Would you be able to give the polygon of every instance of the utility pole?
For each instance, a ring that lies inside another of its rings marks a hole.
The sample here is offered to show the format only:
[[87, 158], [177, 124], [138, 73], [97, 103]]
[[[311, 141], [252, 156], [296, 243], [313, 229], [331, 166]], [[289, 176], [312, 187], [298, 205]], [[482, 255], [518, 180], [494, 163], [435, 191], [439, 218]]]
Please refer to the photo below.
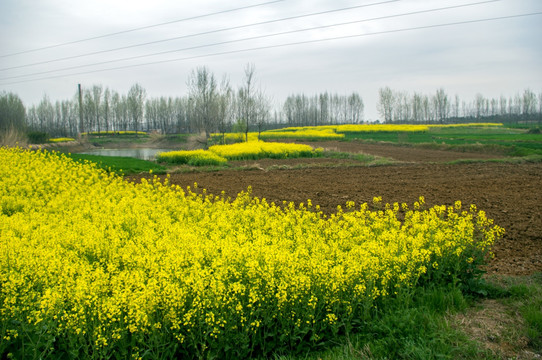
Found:
[[83, 119], [82, 95], [81, 84], [78, 84], [78, 89], [79, 107], [79, 131], [80, 135], [84, 132]]

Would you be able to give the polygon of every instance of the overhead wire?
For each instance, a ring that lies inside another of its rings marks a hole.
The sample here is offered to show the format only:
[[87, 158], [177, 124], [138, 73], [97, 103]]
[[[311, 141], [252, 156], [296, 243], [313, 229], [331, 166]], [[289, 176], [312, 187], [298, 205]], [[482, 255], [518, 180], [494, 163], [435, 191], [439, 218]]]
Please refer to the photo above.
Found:
[[[33, 66], [73, 59], [100, 54], [144, 46], [167, 42], [194, 37], [228, 31], [263, 25], [303, 18], [345, 11], [367, 7], [381, 5], [400, 1], [402, 0], [387, 0], [379, 2], [340, 8], [306, 14], [286, 17], [282, 18], [263, 21], [242, 25], [218, 29], [185, 35], [179, 36], [136, 44], [119, 47], [76, 55], [49, 60], [5, 68], [0, 68], [0, 71], [4, 71]], [[487, 2], [493, 2], [500, 1], [502, 0], [488, 0]]]
[[209, 54], [197, 55], [181, 58], [163, 60], [145, 63], [129, 65], [111, 68], [91, 70], [83, 72], [72, 73], [19, 81], [4, 83], [3, 85], [37, 81], [46, 80], [93, 73], [120, 70], [144, 66], [168, 63], [195, 59], [199, 58], [219, 56], [254, 51], [300, 45], [324, 42], [363, 37], [370, 36], [419, 30], [441, 27], [453, 26], [476, 23], [501, 20], [524, 17], [531, 16], [542, 15], [542, 12], [535, 12], [520, 14], [462, 21], [405, 28], [388, 30], [369, 33], [358, 34], [339, 36], [321, 39], [299, 41], [295, 42], [272, 45], [218, 52]]
[[0, 55], [0, 58], [9, 57], [34, 52], [80, 43], [98, 39], [105, 38], [137, 31], [171, 24], [208, 17], [216, 15], [228, 13], [271, 4], [284, 1], [286, 0], [274, 0], [266, 2], [230, 9], [204, 14], [155, 24], [134, 28], [101, 35], [86, 38], [52, 45], [18, 52], [9, 54]]
[[423, 10], [364, 19], [339, 23], [324, 25], [313, 27], [293, 30], [244, 38], [188, 47], [177, 49], [158, 52], [147, 54], [128, 57], [117, 59], [67, 67], [60, 69], [49, 70], [14, 76], [0, 78], [0, 81], [22, 78], [31, 76], [42, 75], [56, 72], [72, 70], [88, 67], [108, 64], [118, 62], [143, 58], [171, 53], [197, 49], [234, 43], [272, 37], [327, 28], [348, 25], [365, 22], [387, 19], [421, 14], [426, 13], [478, 5], [500, 1], [501, 0], [486, 0], [473, 3], [464, 4]]

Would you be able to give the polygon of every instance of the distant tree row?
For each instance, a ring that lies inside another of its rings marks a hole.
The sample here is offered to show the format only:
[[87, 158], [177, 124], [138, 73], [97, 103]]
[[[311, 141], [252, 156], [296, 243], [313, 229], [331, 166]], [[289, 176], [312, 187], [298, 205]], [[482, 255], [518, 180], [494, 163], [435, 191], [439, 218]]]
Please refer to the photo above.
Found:
[[542, 111], [542, 92], [537, 95], [529, 89], [512, 97], [487, 98], [478, 93], [471, 102], [462, 101], [457, 94], [452, 98], [441, 88], [437, 90], [435, 94], [427, 95], [416, 92], [412, 93], [393, 90], [388, 87], [379, 89], [377, 108], [382, 120], [387, 123], [396, 122], [413, 123], [417, 122], [436, 123], [443, 123], [453, 121], [464, 121], [479, 120], [484, 121], [490, 118], [498, 118], [502, 121], [541, 121]]
[[325, 92], [308, 98], [305, 94], [295, 95], [290, 95], [286, 100], [282, 108], [284, 121], [287, 125], [304, 126], [312, 126], [329, 124], [348, 123], [356, 124], [362, 122], [364, 118], [364, 104], [362, 99], [358, 93], [354, 91], [351, 95], [345, 96]]
[[181, 97], [170, 97], [148, 98], [145, 89], [135, 83], [126, 94], [122, 94], [101, 85], [94, 85], [89, 88], [83, 88], [80, 99], [77, 92], [72, 99], [52, 103], [46, 95], [39, 103], [28, 108], [26, 112], [26, 124], [33, 130], [45, 132], [53, 136], [74, 136], [82, 132], [127, 131], [156, 131], [162, 133], [204, 133], [208, 137], [212, 132], [228, 132], [235, 125], [238, 131], [248, 132], [249, 127], [261, 129], [270, 119], [270, 102], [261, 89], [255, 85], [255, 67], [250, 64], [245, 67], [245, 83], [236, 90], [230, 85], [229, 79], [224, 75], [219, 83], [214, 74], [204, 66], [192, 71], [187, 81], [188, 95]]
[[[181, 97], [168, 97], [148, 98], [145, 89], [136, 82], [125, 95], [101, 85], [84, 86], [80, 95], [77, 90], [72, 98], [52, 103], [46, 94], [37, 105], [25, 108], [19, 97], [11, 93], [0, 93], [0, 132], [10, 129], [27, 129], [55, 136], [75, 136], [83, 132], [125, 131], [130, 130], [166, 133], [204, 133], [206, 137], [215, 132], [223, 133], [231, 131], [242, 132], [248, 137], [248, 131], [261, 131], [267, 128], [282, 126], [309, 126], [344, 123], [360, 123], [364, 121], [364, 103], [357, 91], [345, 96], [326, 92], [310, 96], [303, 94], [292, 94], [272, 113], [271, 100], [255, 82], [255, 66], [248, 63], [244, 69], [245, 76], [242, 84], [236, 88], [232, 87], [227, 76], [223, 75], [220, 80], [206, 67], [200, 67], [192, 71], [187, 81], [188, 93]], [[487, 98], [478, 93], [472, 101], [463, 101], [456, 95], [452, 97], [441, 88], [433, 94], [412, 93], [384, 88], [379, 89], [377, 108], [383, 123], [440, 123], [470, 121], [530, 122], [537, 121], [542, 125], [542, 92], [537, 95], [529, 89], [510, 97]]]

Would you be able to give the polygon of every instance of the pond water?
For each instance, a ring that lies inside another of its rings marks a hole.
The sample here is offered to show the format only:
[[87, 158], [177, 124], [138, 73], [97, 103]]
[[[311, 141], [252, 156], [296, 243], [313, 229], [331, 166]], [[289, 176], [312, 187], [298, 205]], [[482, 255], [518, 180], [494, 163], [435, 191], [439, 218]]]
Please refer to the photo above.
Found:
[[173, 151], [170, 149], [166, 149], [144, 148], [134, 148], [130, 149], [99, 149], [82, 152], [82, 154], [97, 155], [106, 156], [110, 156], [131, 157], [146, 160], [154, 160], [156, 155], [161, 152]]

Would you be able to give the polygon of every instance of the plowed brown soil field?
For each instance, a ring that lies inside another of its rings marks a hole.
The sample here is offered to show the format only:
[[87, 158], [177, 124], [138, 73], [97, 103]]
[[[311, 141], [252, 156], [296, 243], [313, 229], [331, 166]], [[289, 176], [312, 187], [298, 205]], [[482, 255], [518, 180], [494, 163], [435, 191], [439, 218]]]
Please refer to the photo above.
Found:
[[[494, 247], [495, 256], [488, 267], [488, 273], [504, 275], [526, 275], [542, 271], [542, 163], [528, 163], [514, 164], [493, 162], [454, 164], [444, 164], [457, 159], [495, 158], [495, 155], [455, 152], [353, 142], [328, 142], [314, 145], [357, 153], [367, 153], [394, 159], [402, 163], [387, 166], [320, 167], [266, 171], [270, 165], [292, 166], [301, 162], [312, 163], [314, 159], [272, 160], [259, 161], [260, 170], [206, 172], [171, 175], [170, 182], [185, 187], [197, 182], [200, 189], [205, 188], [208, 193], [219, 194], [224, 190], [231, 198], [251, 185], [253, 195], [278, 204], [284, 201], [299, 203], [311, 199], [314, 205], [318, 204], [328, 214], [347, 201], [354, 201], [358, 204], [365, 202], [371, 203], [374, 196], [382, 196], [384, 202], [404, 202], [411, 204], [424, 195], [427, 205], [444, 204], [451, 205], [458, 199], [465, 205], [475, 204], [499, 225], [505, 228], [506, 234]], [[318, 159], [332, 163], [336, 160]]]

